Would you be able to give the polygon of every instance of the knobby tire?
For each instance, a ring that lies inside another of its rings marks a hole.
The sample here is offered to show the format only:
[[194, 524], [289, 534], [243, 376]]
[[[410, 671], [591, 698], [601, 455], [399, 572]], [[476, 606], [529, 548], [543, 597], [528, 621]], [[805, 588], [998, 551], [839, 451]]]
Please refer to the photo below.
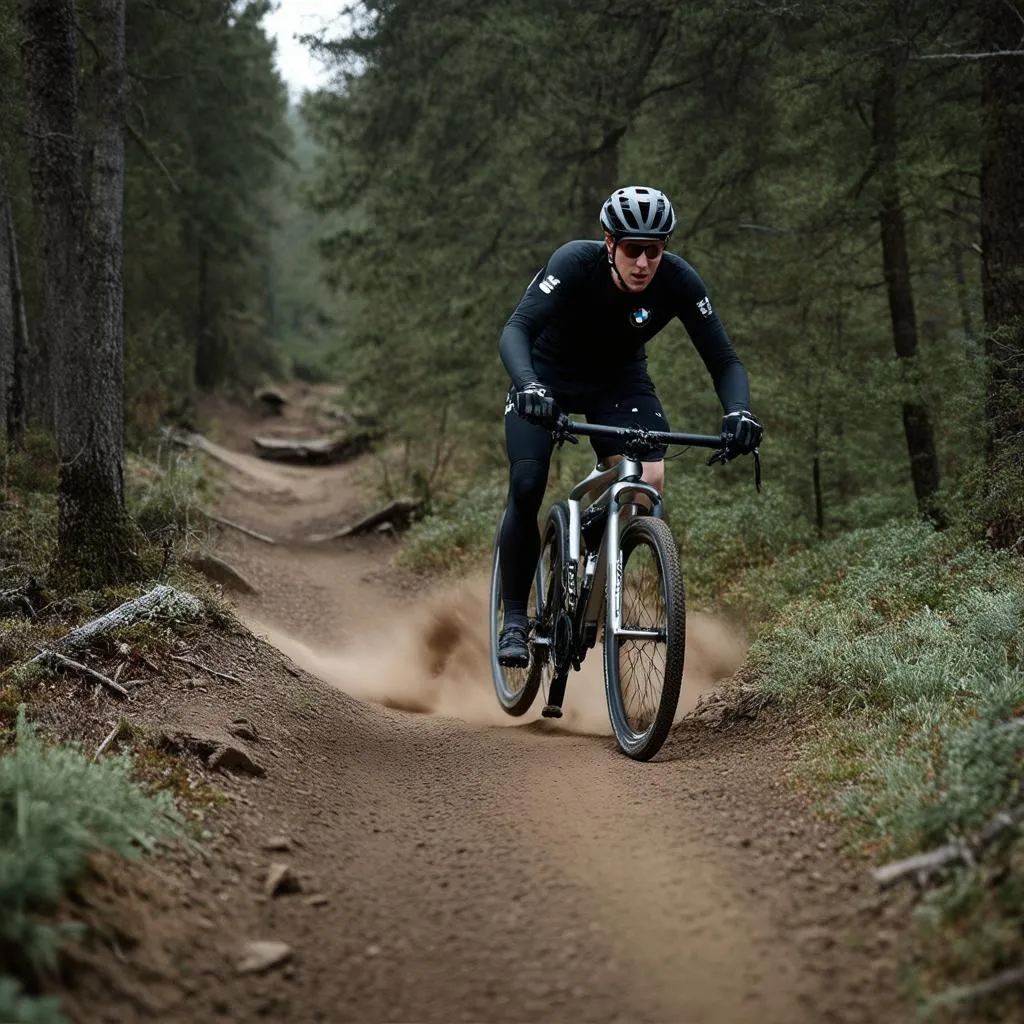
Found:
[[615, 737], [620, 749], [633, 759], [644, 761], [653, 757], [660, 749], [673, 723], [680, 695], [685, 649], [685, 599], [683, 577], [677, 548], [668, 525], [661, 519], [643, 516], [631, 520], [620, 536], [624, 591], [630, 586], [630, 558], [641, 565], [647, 555], [655, 570], [648, 575], [657, 579], [644, 587], [657, 586], [665, 610], [658, 623], [626, 621], [628, 594], [622, 594], [623, 628], [648, 628], [653, 625], [665, 629], [664, 666], [649, 664], [645, 675], [661, 678], [646, 678], [638, 684], [646, 690], [654, 686], [660, 686], [656, 709], [650, 722], [639, 729], [631, 720], [630, 699], [624, 688], [631, 693], [635, 681], [623, 678], [623, 655], [628, 658], [629, 645], [649, 644], [654, 650], [656, 642], [617, 637], [612, 634], [612, 610], [610, 602], [606, 608], [604, 651], [605, 684], [609, 715]]

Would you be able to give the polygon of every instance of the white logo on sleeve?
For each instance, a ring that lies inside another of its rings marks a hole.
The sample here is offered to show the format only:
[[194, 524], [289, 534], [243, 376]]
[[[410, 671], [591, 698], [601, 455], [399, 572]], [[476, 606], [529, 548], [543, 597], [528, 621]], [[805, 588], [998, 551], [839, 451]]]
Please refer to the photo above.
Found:
[[560, 284], [560, 280], [552, 275], [549, 274], [538, 286], [543, 293], [547, 294], [551, 294], [556, 287]]
[[706, 296], [696, 304], [699, 311], [705, 318], [709, 318], [714, 315], [712, 306], [709, 297]]

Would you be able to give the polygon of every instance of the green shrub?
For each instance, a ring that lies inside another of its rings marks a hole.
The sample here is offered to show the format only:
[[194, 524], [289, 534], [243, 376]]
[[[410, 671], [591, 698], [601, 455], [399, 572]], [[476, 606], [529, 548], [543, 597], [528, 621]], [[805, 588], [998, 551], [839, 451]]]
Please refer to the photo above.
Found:
[[198, 531], [203, 522], [200, 508], [209, 495], [211, 486], [201, 460], [190, 453], [178, 454], [172, 453], [153, 463], [136, 456], [129, 458], [126, 489], [128, 506], [139, 527], [150, 541], [163, 536], [169, 531], [180, 536], [189, 537]]
[[8, 492], [50, 493], [56, 490], [57, 480], [58, 460], [52, 437], [44, 431], [33, 429], [26, 432], [23, 448], [17, 449], [8, 449], [5, 436], [0, 433], [0, 499], [5, 498]]
[[[1024, 714], [1024, 566], [1019, 559], [972, 542], [953, 530], [940, 533], [920, 522], [896, 522], [880, 528], [856, 531], [743, 575], [732, 592], [747, 595], [766, 616], [750, 649], [747, 672], [784, 705], [815, 720], [814, 740], [807, 745], [801, 774], [821, 798], [822, 810], [846, 824], [850, 837], [875, 858], [894, 858], [976, 833], [1001, 807], [1020, 800], [1024, 791], [1024, 729], [1008, 727], [1008, 719]], [[1024, 840], [1001, 850], [986, 884], [956, 873], [923, 904], [921, 914], [929, 964], [941, 982], [975, 980], [1024, 956], [1024, 934], [1011, 923], [1024, 917]]]
[[687, 596], [696, 604], [715, 605], [725, 596], [732, 604], [747, 605], [751, 597], [741, 580], [746, 579], [751, 568], [771, 564], [788, 552], [810, 542], [812, 527], [797, 503], [782, 490], [766, 490], [760, 494], [745, 480], [727, 486], [722, 482], [703, 481], [694, 473], [667, 484], [666, 517], [680, 546], [687, 582]]
[[396, 560], [399, 564], [415, 572], [430, 574], [459, 574], [489, 564], [497, 526], [505, 502], [506, 486], [504, 482], [493, 481], [483, 484], [475, 484], [461, 495], [447, 501], [435, 513], [413, 525]]
[[64, 1024], [65, 1018], [60, 1009], [59, 1002], [56, 998], [34, 998], [23, 995], [19, 986], [12, 978], [0, 974], [0, 1020], [7, 1024]]
[[[0, 761], [0, 947], [8, 952], [4, 964], [25, 978], [54, 965], [61, 944], [68, 934], [68, 927], [39, 920], [36, 915], [53, 910], [81, 873], [90, 854], [104, 849], [129, 858], [153, 847], [159, 838], [176, 833], [180, 820], [169, 795], [148, 796], [131, 781], [132, 760], [127, 757], [109, 757], [93, 763], [74, 746], [44, 747], [21, 711], [18, 716], [15, 749]], [[5, 979], [0, 1002], [0, 1020], [6, 1011], [15, 1014], [13, 1019], [55, 1019], [27, 1016], [23, 1000], [19, 1005], [11, 979]]]

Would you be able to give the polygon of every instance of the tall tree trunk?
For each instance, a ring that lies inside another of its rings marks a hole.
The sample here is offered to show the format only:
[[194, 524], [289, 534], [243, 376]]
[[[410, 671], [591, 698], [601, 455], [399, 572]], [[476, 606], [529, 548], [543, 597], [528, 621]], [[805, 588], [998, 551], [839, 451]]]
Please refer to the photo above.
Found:
[[76, 24], [73, 0], [18, 0], [24, 40], [21, 47], [26, 105], [26, 133], [28, 137], [38, 262], [40, 269], [41, 311], [30, 361], [29, 418], [51, 429], [55, 426], [52, 370], [74, 346], [72, 337], [78, 317], [78, 267], [80, 252], [80, 229], [85, 205], [80, 168], [80, 142], [78, 116]]
[[11, 282], [13, 234], [7, 230], [9, 198], [3, 169], [0, 165], [0, 427], [7, 436], [8, 411], [14, 379], [14, 308], [12, 280]]
[[82, 292], [80, 304], [81, 328], [75, 345], [54, 368], [58, 451], [60, 456], [58, 541], [54, 567], [57, 573], [91, 586], [131, 579], [139, 574], [133, 528], [125, 508], [123, 481], [123, 354], [124, 332], [123, 293], [123, 247], [125, 63], [125, 0], [95, 0], [95, 27], [98, 52], [96, 91], [96, 124], [92, 150], [90, 202], [83, 230]]
[[78, 115], [76, 22], [73, 0], [20, 0], [20, 11], [26, 39], [23, 50], [36, 226], [41, 239], [42, 311], [40, 334], [47, 353], [52, 384], [52, 415], [60, 463], [58, 493], [58, 538], [53, 573], [73, 586], [97, 586], [131, 578], [138, 569], [131, 526], [125, 511], [122, 479], [123, 433], [122, 392], [123, 296], [121, 232], [124, 166], [124, 0], [96, 0], [97, 86], [91, 205], [86, 199], [82, 176], [81, 135]]
[[20, 263], [11, 199], [3, 169], [0, 168], [0, 266], [0, 428], [5, 430], [9, 447], [17, 448], [23, 447], [26, 424], [26, 390], [28, 359], [28, 331], [20, 269]]
[[[910, 269], [905, 219], [900, 190], [898, 167], [899, 129], [897, 115], [898, 94], [902, 53], [892, 46], [884, 56], [874, 104], [874, 130], [881, 188], [878, 213], [881, 236], [882, 258], [896, 353], [902, 365], [904, 376], [909, 377], [918, 342], [918, 336]], [[932, 427], [927, 409], [921, 402], [903, 401], [903, 422], [915, 495], [920, 512], [941, 523], [942, 518], [935, 504], [935, 496], [939, 483], [939, 471]]]
[[[986, 408], [991, 507], [989, 536], [996, 544], [1024, 546], [1024, 162], [1024, 67], [1019, 56], [987, 58], [982, 63], [982, 99], [981, 224], [983, 305], [990, 370]], [[1015, 5], [999, 0], [980, 0], [979, 25], [981, 52], [1020, 49], [1022, 33], [1021, 15]]]

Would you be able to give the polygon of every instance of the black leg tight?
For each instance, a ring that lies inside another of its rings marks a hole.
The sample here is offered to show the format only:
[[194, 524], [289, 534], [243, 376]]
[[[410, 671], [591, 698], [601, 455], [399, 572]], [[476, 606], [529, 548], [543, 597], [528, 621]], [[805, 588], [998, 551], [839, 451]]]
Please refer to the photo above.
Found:
[[506, 614], [526, 614], [529, 592], [540, 550], [541, 541], [537, 520], [546, 487], [549, 462], [529, 459], [514, 462], [511, 467], [508, 500], [501, 532], [499, 551], [503, 597]]
[[499, 542], [499, 553], [502, 582], [502, 597], [506, 614], [526, 615], [528, 597], [540, 551], [541, 540], [537, 522], [546, 487], [552, 448], [551, 433], [527, 422], [513, 412], [508, 412], [505, 417], [506, 445], [510, 464], [508, 499]]

